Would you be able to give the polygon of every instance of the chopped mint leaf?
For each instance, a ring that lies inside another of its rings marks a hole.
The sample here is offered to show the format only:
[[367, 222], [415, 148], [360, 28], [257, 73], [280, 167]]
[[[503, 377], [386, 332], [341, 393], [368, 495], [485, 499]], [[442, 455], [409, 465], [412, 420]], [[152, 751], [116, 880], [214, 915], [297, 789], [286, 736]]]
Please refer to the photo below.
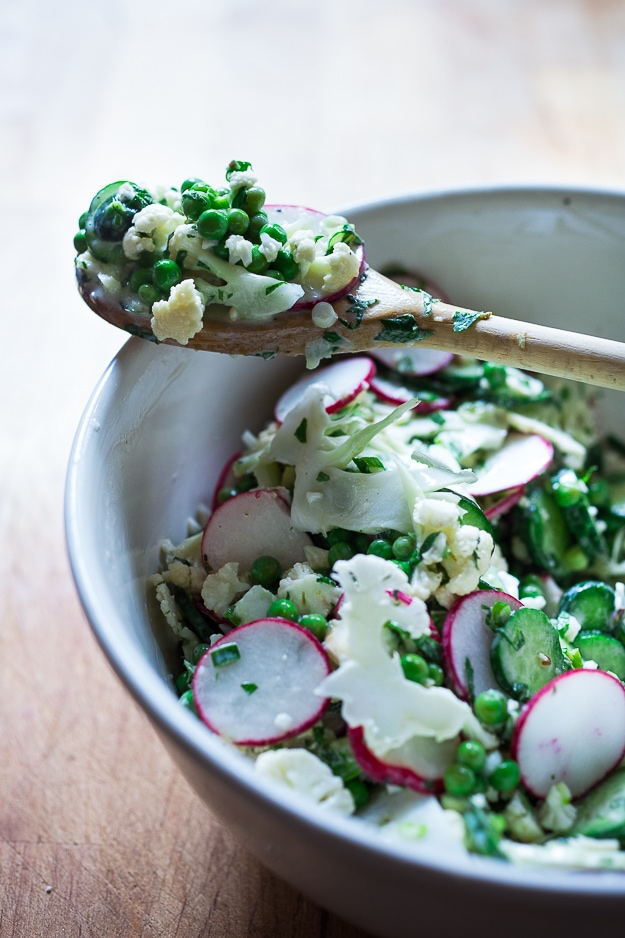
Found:
[[330, 331], [326, 331], [328, 332], [323, 333], [323, 339], [332, 345], [338, 344], [342, 341], [342, 337], [338, 333]]
[[241, 684], [241, 688], [244, 690], [246, 694], [250, 695], [254, 693], [258, 689], [258, 685], [252, 682], [245, 682]]
[[320, 471], [316, 477], [316, 481], [321, 482], [326, 482], [330, 479], [329, 475], [324, 472]]
[[405, 314], [400, 316], [386, 319], [381, 323], [381, 330], [377, 336], [375, 336], [375, 341], [386, 341], [398, 344], [412, 344], [433, 336], [433, 331], [422, 329], [415, 320], [413, 316], [409, 314]]
[[453, 331], [458, 333], [467, 330], [479, 320], [491, 317], [490, 313], [485, 311], [478, 312], [466, 311], [456, 311], [453, 316]]
[[382, 462], [378, 457], [354, 457], [354, 461], [360, 473], [369, 474], [385, 470], [384, 464]]
[[422, 294], [423, 300], [423, 316], [430, 316], [432, 313], [434, 303], [439, 302], [433, 296], [423, 289], [418, 287], [401, 284], [402, 289]]
[[307, 440], [307, 425], [308, 423], [307, 418], [303, 418], [301, 422], [297, 428], [294, 434], [296, 438], [300, 443], [305, 444]]
[[283, 285], [285, 281], [280, 280], [276, 280], [275, 283], [265, 288], [265, 293], [267, 296]]
[[350, 308], [345, 313], [356, 316], [354, 321], [346, 320], [340, 317], [339, 320], [347, 329], [354, 330], [359, 327], [367, 309], [377, 304], [379, 301], [378, 299], [366, 300], [357, 298], [351, 294], [347, 294], [346, 298], [350, 304]]

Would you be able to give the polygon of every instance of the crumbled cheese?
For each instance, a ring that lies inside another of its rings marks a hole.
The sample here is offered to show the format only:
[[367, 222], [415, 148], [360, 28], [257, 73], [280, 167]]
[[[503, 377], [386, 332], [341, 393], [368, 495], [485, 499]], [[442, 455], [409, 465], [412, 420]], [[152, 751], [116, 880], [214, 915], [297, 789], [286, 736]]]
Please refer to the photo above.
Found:
[[155, 302], [152, 307], [152, 314], [151, 325], [154, 334], [159, 341], [169, 338], [173, 339], [183, 346], [202, 329], [204, 306], [204, 302], [192, 279], [186, 279], [172, 287], [168, 299]]
[[135, 214], [132, 225], [125, 234], [122, 243], [124, 254], [130, 259], [137, 259], [142, 252], [162, 251], [167, 244], [169, 236], [180, 225], [184, 224], [185, 218], [167, 206], [156, 203], [152, 203]]
[[240, 261], [246, 268], [252, 261], [254, 244], [240, 235], [232, 234], [226, 240], [225, 245], [229, 251], [229, 263], [234, 265]]
[[342, 779], [333, 773], [328, 766], [312, 753], [304, 749], [287, 748], [278, 750], [271, 750], [261, 753], [257, 758], [255, 764], [256, 771], [262, 775], [288, 787], [324, 809], [345, 815], [354, 813], [355, 807], [352, 795], [344, 786]]
[[249, 187], [254, 186], [257, 181], [257, 176], [251, 169], [231, 171], [228, 178], [230, 186], [234, 190], [243, 187]]

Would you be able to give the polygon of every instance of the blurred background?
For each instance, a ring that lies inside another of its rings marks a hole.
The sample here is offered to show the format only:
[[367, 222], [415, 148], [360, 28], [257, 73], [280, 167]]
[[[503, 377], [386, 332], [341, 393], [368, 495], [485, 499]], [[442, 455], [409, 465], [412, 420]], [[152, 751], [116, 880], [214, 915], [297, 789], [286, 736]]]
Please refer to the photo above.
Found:
[[272, 202], [300, 203], [330, 211], [419, 191], [525, 183], [624, 189], [625, 185], [625, 4], [620, 0], [384, 0], [179, 0], [175, 5], [161, 0], [0, 0], [0, 240], [3, 355], [0, 370], [0, 722], [0, 933], [25, 938], [53, 935], [112, 936], [284, 936], [356, 938], [362, 933], [315, 907], [264, 870], [224, 833], [177, 774], [147, 724], [123, 691], [93, 641], [75, 596], [65, 556], [62, 517], [63, 483], [72, 436], [89, 394], [125, 336], [87, 312], [74, 287], [72, 239], [80, 216], [99, 187], [118, 179], [177, 185], [194, 174], [218, 183], [230, 158], [250, 160]]

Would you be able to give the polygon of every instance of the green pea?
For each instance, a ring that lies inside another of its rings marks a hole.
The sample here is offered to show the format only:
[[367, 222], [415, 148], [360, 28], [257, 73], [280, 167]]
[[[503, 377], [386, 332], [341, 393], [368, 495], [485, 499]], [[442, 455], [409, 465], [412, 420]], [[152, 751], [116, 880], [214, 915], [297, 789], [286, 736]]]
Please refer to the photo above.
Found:
[[279, 252], [273, 263], [276, 269], [279, 270], [286, 281], [292, 281], [296, 279], [300, 272], [299, 266], [293, 257], [290, 251], [282, 249]]
[[365, 534], [359, 533], [354, 537], [352, 542], [356, 553], [361, 553], [365, 554], [368, 553], [369, 548], [371, 541], [370, 537]]
[[250, 220], [246, 212], [240, 209], [233, 208], [227, 210], [228, 222], [228, 233], [232, 234], [243, 235], [249, 226]]
[[326, 635], [328, 627], [328, 623], [326, 619], [323, 615], [314, 613], [309, 613], [302, 616], [299, 622], [301, 626], [311, 632], [319, 641], [323, 641]]
[[177, 693], [181, 695], [190, 689], [191, 683], [191, 676], [189, 672], [185, 669], [181, 674], [179, 674], [175, 680], [175, 685]]
[[433, 682], [434, 686], [442, 686], [444, 681], [444, 672], [440, 665], [433, 663], [429, 663], [429, 671], [428, 675], [429, 679]]
[[[260, 243], [260, 232], [264, 225], [267, 224], [268, 218], [265, 212], [259, 212], [255, 214], [248, 211], [248, 215], [250, 216], [250, 223], [246, 233], [247, 239], [255, 243]], [[282, 269], [277, 262], [279, 255], [273, 265], [278, 269]]]
[[195, 189], [191, 189], [185, 193], [182, 198], [182, 209], [187, 218], [193, 221], [197, 221], [202, 213], [212, 208], [212, 202], [209, 194]]
[[218, 188], [213, 197], [213, 207], [217, 209], [229, 210], [231, 206], [231, 198], [232, 194], [230, 189], [224, 188]]
[[474, 704], [474, 711], [479, 721], [485, 725], [495, 726], [504, 722], [507, 715], [507, 698], [502, 692], [495, 689], [489, 689], [479, 694], [476, 698]]
[[73, 241], [75, 251], [79, 254], [83, 253], [87, 248], [87, 240], [84, 231], [80, 231], [75, 234]]
[[476, 777], [474, 771], [469, 767], [465, 765], [453, 764], [445, 771], [443, 781], [445, 791], [452, 796], [463, 797], [469, 795], [474, 791], [476, 783]]
[[229, 250], [225, 243], [225, 238], [221, 238], [217, 243], [212, 246], [212, 250], [216, 256], [227, 261], [229, 260]]
[[575, 545], [566, 551], [563, 557], [564, 564], [570, 571], [584, 571], [588, 566], [588, 558], [582, 549], [579, 545]]
[[241, 208], [246, 211], [249, 215], [254, 215], [260, 212], [265, 202], [266, 194], [264, 189], [258, 186], [252, 186], [248, 188], [243, 187], [238, 189], [234, 195], [232, 203], [234, 207]]
[[137, 293], [142, 302], [146, 305], [151, 307], [153, 303], [161, 298], [161, 293], [156, 287], [150, 284], [144, 284], [138, 287]]
[[328, 553], [328, 563], [331, 568], [339, 560], [350, 560], [354, 555], [354, 549], [350, 544], [344, 541], [340, 541], [334, 544], [333, 544]]
[[366, 553], [375, 555], [387, 560], [392, 559], [394, 555], [391, 543], [387, 540], [382, 538], [375, 538], [370, 544]]
[[456, 762], [460, 765], [464, 765], [469, 767], [475, 772], [480, 772], [484, 767], [486, 760], [486, 752], [484, 747], [479, 741], [473, 740], [465, 740], [459, 744], [456, 756]]
[[299, 622], [299, 613], [294, 603], [287, 599], [278, 599], [271, 603], [266, 613], [267, 617], [271, 618], [275, 617], [289, 620], [295, 622]]
[[200, 179], [196, 177], [190, 177], [183, 182], [181, 186], [181, 192], [183, 193], [187, 190], [192, 188], [198, 185], [205, 185], [205, 183]]
[[250, 574], [253, 582], [264, 587], [270, 586], [273, 582], [279, 578], [282, 572], [282, 568], [281, 563], [274, 557], [265, 555], [259, 557], [253, 562], [250, 570]]
[[529, 574], [521, 580], [519, 587], [519, 599], [530, 598], [535, 598], [544, 597], [544, 590], [542, 582], [538, 576], [534, 574]]
[[397, 559], [402, 561], [409, 560], [416, 546], [416, 537], [412, 534], [405, 534], [395, 539], [392, 545], [393, 556]]
[[80, 215], [80, 217], [78, 221], [78, 228], [82, 230], [86, 228], [87, 220], [88, 216], [88, 212], [85, 212]]
[[152, 282], [152, 269], [141, 268], [134, 271], [130, 277], [129, 282], [129, 287], [133, 292], [137, 292], [142, 285], [151, 284]]
[[260, 231], [260, 235], [264, 233], [268, 235], [273, 239], [284, 245], [287, 241], [288, 238], [287, 233], [281, 225], [275, 223], [273, 224], [267, 224], [262, 227]]
[[217, 498], [218, 504], [221, 504], [233, 497], [239, 494], [239, 491], [235, 488], [225, 486], [218, 490]]
[[411, 564], [407, 561], [402, 561], [392, 558], [391, 558], [396, 565], [409, 577], [411, 576], [412, 570]]
[[200, 660], [203, 656], [209, 649], [210, 645], [206, 643], [198, 643], [193, 650], [192, 655], [192, 664], [197, 665]]
[[263, 255], [259, 249], [255, 244], [252, 250], [252, 258], [246, 269], [252, 273], [259, 274], [264, 274], [268, 267], [268, 261], [264, 254]]
[[191, 711], [194, 715], [198, 716], [194, 700], [193, 692], [190, 688], [181, 696], [179, 701], [182, 706]]
[[181, 281], [182, 277], [181, 269], [175, 261], [167, 259], [163, 259], [156, 262], [153, 269], [153, 280], [156, 287], [166, 292]]
[[225, 210], [210, 209], [201, 213], [197, 221], [197, 229], [201, 236], [206, 239], [218, 241], [226, 235], [228, 228], [228, 216]]
[[402, 656], [400, 660], [401, 665], [404, 675], [407, 679], [416, 683], [423, 684], [429, 676], [429, 666], [427, 661], [420, 655], [411, 653]]
[[329, 530], [326, 538], [328, 547], [332, 547], [335, 544], [341, 542], [350, 542], [353, 533], [343, 528], [337, 527]]
[[516, 761], [508, 759], [502, 761], [493, 771], [489, 777], [489, 783], [496, 791], [503, 792], [511, 792], [519, 785], [521, 776], [519, 767]]

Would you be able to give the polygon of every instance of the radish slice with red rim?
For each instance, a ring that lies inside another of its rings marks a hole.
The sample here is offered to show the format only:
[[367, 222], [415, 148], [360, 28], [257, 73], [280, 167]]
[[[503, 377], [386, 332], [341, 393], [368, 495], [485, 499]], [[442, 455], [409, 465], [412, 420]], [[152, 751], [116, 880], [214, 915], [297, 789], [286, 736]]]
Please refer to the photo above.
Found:
[[480, 590], [464, 596], [457, 600], [448, 612], [442, 627], [442, 649], [446, 672], [455, 692], [465, 700], [491, 688], [499, 688], [490, 664], [490, 650], [493, 638], [493, 632], [486, 623], [487, 617], [494, 605], [499, 602], [508, 604], [513, 612], [523, 605], [518, 599], [499, 590]]
[[514, 507], [522, 498], [526, 487], [522, 485], [507, 492], [504, 497], [498, 500], [487, 508], [484, 509], [484, 513], [488, 520], [492, 521], [502, 516]]
[[620, 681], [606, 672], [598, 670], [576, 669], [559, 675], [537, 692], [524, 706], [515, 727], [511, 743], [511, 755], [518, 762], [524, 786], [538, 798], [545, 798], [554, 784], [565, 782], [574, 797], [582, 796], [617, 766], [625, 753], [625, 688]]
[[[276, 223], [283, 226], [301, 222], [301, 227], [312, 230], [316, 237], [324, 233], [322, 226], [323, 220], [330, 217], [325, 213], [304, 206], [286, 205], [265, 205], [263, 209], [268, 217], [268, 224]], [[353, 245], [352, 249], [358, 260], [358, 272], [350, 281], [338, 290], [326, 292], [322, 289], [317, 289], [303, 283], [304, 295], [290, 309], [295, 310], [301, 310], [310, 309], [319, 302], [333, 303], [343, 297], [356, 287], [365, 269], [365, 256], [364, 243]]]
[[468, 485], [468, 493], [475, 497], [488, 495], [518, 487], [524, 485], [542, 473], [551, 463], [554, 451], [551, 443], [541, 436], [534, 434], [528, 436], [510, 435], [503, 447], [487, 459], [483, 467], [477, 471], [477, 481]]
[[233, 472], [233, 468], [234, 464], [241, 455], [241, 452], [237, 452], [229, 459], [223, 467], [218, 477], [213, 494], [211, 505], [211, 510], [215, 511], [221, 503], [219, 499], [219, 495], [222, 490], [227, 488], [234, 491], [236, 484], [236, 478]]
[[305, 559], [305, 547], [311, 545], [312, 541], [306, 533], [294, 530], [291, 523], [290, 505], [277, 489], [256, 489], [235, 496], [222, 503], [209, 518], [202, 537], [201, 554], [210, 571], [214, 572], [229, 562], [239, 562], [242, 571], [248, 571], [259, 556], [273, 556], [280, 562], [283, 570]]
[[419, 395], [418, 414], [427, 414], [437, 410], [449, 409], [451, 405], [451, 399], [437, 396], [431, 393], [412, 389], [376, 375], [370, 380], [370, 389], [378, 399], [393, 406], [397, 406], [406, 402], [414, 397]]
[[327, 699], [316, 694], [315, 690], [330, 671], [329, 660], [322, 646], [310, 632], [285, 619], [265, 618], [238, 627], [215, 643], [199, 661], [192, 683], [194, 700], [199, 716], [212, 731], [239, 745], [254, 746], [270, 745], [304, 732], [320, 718], [327, 705]]
[[309, 387], [317, 384], [327, 386], [328, 392], [324, 400], [326, 413], [335, 413], [353, 401], [359, 394], [368, 389], [371, 380], [375, 374], [375, 365], [371, 358], [361, 356], [344, 359], [324, 368], [305, 375], [282, 394], [276, 404], [274, 414], [276, 421], [282, 423], [290, 411], [300, 403]]
[[388, 752], [383, 756], [376, 755], [366, 744], [363, 727], [348, 728], [349, 739], [356, 760], [365, 774], [374, 782], [404, 786], [424, 794], [432, 794], [442, 791], [442, 778], [447, 768], [453, 763], [458, 745], [458, 739], [436, 742], [433, 738], [423, 737], [413, 737], [402, 746]]
[[372, 350], [371, 354], [378, 360], [394, 371], [401, 375], [414, 377], [431, 375], [450, 364], [454, 357], [453, 353], [433, 349], [432, 348], [384, 348]]

